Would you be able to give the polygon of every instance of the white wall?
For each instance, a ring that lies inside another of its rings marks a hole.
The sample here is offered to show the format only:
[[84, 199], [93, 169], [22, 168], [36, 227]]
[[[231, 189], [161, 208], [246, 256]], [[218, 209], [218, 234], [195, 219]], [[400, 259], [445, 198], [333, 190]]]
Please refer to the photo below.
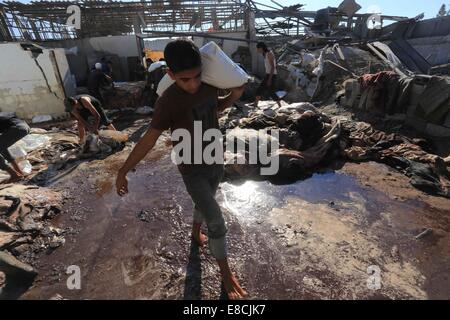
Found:
[[58, 63], [58, 67], [63, 78], [70, 80], [67, 61], [61, 51], [55, 52], [56, 62], [52, 55], [51, 50], [45, 50], [34, 59], [31, 52], [25, 50], [17, 43], [4, 43], [0, 45], [0, 59], [3, 63], [0, 69], [0, 111], [14, 112], [20, 117], [27, 120], [32, 118], [37, 115], [60, 115], [64, 113], [63, 99], [64, 99], [64, 90], [57, 75], [56, 63]]
[[[248, 43], [239, 41], [227, 40], [213, 39], [209, 39], [201, 37], [193, 37], [194, 41], [199, 48], [210, 41], [214, 41], [221, 46], [223, 51], [230, 57], [237, 50], [239, 46], [248, 47]], [[214, 33], [214, 32], [208, 33], [215, 36], [231, 37], [230, 38], [246, 39], [247, 31], [242, 31], [240, 32], [218, 32]], [[223, 40], [223, 45], [222, 43]]]
[[145, 47], [150, 49], [154, 51], [164, 51], [165, 48], [167, 44], [173, 40], [174, 39], [167, 38], [169, 39], [145, 39], [144, 42], [145, 43]]
[[132, 35], [125, 35], [123, 36], [112, 36], [98, 37], [88, 38], [83, 40], [85, 47], [89, 47], [92, 51], [97, 51], [104, 52], [117, 55], [120, 57], [124, 57], [139, 56], [139, 54], [136, 36]]
[[75, 51], [70, 59], [72, 68], [71, 72], [76, 75], [78, 80], [81, 82], [85, 82], [90, 69], [102, 56], [115, 55], [119, 58], [118, 63], [121, 65], [114, 65], [113, 67], [121, 81], [125, 81], [129, 80], [129, 74], [127, 57], [138, 57], [139, 55], [137, 37], [134, 35], [126, 35], [122, 36], [109, 36], [78, 39], [69, 39], [42, 44], [48, 47], [60, 47], [68, 49], [74, 49]]
[[[203, 37], [194, 36], [193, 39], [194, 43], [200, 48], [201, 47], [208, 42], [213, 41], [220, 45], [225, 53], [230, 57], [238, 48], [240, 46], [248, 47], [248, 43], [239, 41], [228, 40], [214, 39], [210, 39]], [[146, 41], [146, 47], [150, 48], [154, 50], [163, 51], [165, 47], [169, 42], [174, 39], [156, 39], [152, 40], [148, 39]], [[240, 32], [213, 32], [207, 33], [211, 35], [227, 37], [241, 39], [246, 39], [247, 31], [242, 31]]]
[[63, 82], [67, 97], [68, 96], [72, 96], [76, 94], [76, 84], [75, 75], [71, 74], [67, 58], [64, 49], [53, 49], [60, 74], [62, 82]]

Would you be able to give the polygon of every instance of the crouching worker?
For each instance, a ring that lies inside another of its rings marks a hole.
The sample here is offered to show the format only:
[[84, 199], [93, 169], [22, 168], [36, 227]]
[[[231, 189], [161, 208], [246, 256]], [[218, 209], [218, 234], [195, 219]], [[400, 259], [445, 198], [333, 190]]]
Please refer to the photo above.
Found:
[[[5, 181], [6, 183], [19, 181], [24, 178], [25, 175], [22, 171], [17, 162], [13, 157], [8, 150], [8, 148], [24, 137], [30, 132], [30, 128], [25, 121], [21, 120], [14, 116], [0, 116], [0, 169], [6, 171], [10, 175], [10, 179]], [[6, 162], [6, 159], [10, 163], [10, 167]]]
[[94, 97], [86, 94], [69, 97], [64, 100], [66, 112], [70, 112], [77, 120], [79, 136], [81, 145], [84, 145], [86, 138], [86, 131], [98, 135], [98, 130], [103, 126], [107, 127], [108, 129], [116, 131], [116, 129], [113, 125], [111, 120], [107, 116], [101, 105], [100, 101]]
[[[151, 151], [162, 132], [169, 129], [173, 132], [178, 129], [188, 132], [191, 140], [190, 150], [183, 149], [183, 153], [189, 154], [190, 161], [182, 162], [178, 167], [187, 190], [194, 203], [194, 213], [192, 233], [192, 237], [199, 246], [208, 241], [211, 253], [217, 260], [224, 287], [230, 299], [244, 298], [248, 294], [242, 289], [237, 279], [230, 269], [227, 258], [226, 239], [227, 228], [219, 205], [215, 199], [215, 195], [224, 173], [223, 162], [218, 164], [206, 164], [204, 159], [199, 163], [192, 163], [195, 141], [201, 140], [205, 131], [211, 129], [219, 129], [218, 118], [218, 113], [231, 105], [242, 96], [244, 87], [230, 89], [231, 93], [226, 97], [219, 98], [218, 89], [201, 82], [201, 56], [199, 50], [192, 41], [181, 39], [169, 43], [166, 47], [164, 53], [168, 68], [167, 72], [175, 82], [157, 100], [155, 106], [155, 112], [149, 129], [137, 144], [118, 173], [116, 184], [118, 194], [122, 196], [128, 193], [128, 186], [127, 173], [131, 170]], [[201, 231], [201, 226], [204, 221], [207, 225], [208, 231], [208, 239]], [[194, 131], [194, 121], [198, 121], [202, 124]], [[174, 148], [179, 142], [172, 139]], [[223, 153], [219, 156], [223, 159]]]

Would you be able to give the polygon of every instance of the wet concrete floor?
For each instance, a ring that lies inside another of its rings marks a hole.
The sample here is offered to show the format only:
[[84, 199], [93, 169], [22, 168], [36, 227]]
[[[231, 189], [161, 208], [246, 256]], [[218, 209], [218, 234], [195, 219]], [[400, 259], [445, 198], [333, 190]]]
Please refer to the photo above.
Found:
[[[228, 239], [231, 265], [253, 299], [450, 299], [450, 200], [425, 195], [410, 186], [406, 177], [383, 165], [374, 163], [348, 164], [337, 170], [318, 173], [308, 179], [287, 185], [276, 185], [262, 181], [223, 182], [217, 195], [229, 228]], [[41, 258], [38, 265], [39, 277], [22, 299], [47, 299], [58, 293], [68, 299], [220, 299], [221, 292], [218, 270], [208, 248], [198, 248], [191, 243], [192, 204], [163, 139], [156, 148], [134, 172], [129, 174], [129, 195], [123, 198], [117, 196], [114, 189], [115, 173], [129, 153], [129, 148], [104, 160], [81, 165], [76, 171], [55, 183], [54, 187], [62, 190], [68, 198], [64, 212], [54, 224], [67, 229], [66, 244], [54, 252]], [[67, 268], [72, 265], [79, 266], [81, 273], [81, 290], [67, 289]], [[428, 228], [432, 230], [419, 239], [414, 238]]]

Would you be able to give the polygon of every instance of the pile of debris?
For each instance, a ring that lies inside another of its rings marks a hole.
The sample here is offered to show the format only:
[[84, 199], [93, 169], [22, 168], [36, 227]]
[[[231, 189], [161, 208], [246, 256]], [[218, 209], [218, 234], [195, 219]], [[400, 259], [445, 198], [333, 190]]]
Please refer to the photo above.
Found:
[[[128, 139], [128, 135], [118, 131], [104, 130], [99, 130], [99, 136], [88, 134], [85, 143], [80, 145], [78, 136], [72, 122], [70, 122], [67, 129], [57, 128], [57, 124], [53, 123], [52, 128], [48, 130], [36, 128], [32, 128], [30, 134], [23, 138], [10, 148], [22, 169], [27, 175], [27, 180], [38, 185], [47, 185], [58, 177], [73, 169], [80, 163], [89, 159], [101, 159], [105, 158], [111, 154], [123, 149], [125, 143]], [[9, 176], [4, 172], [0, 170], [0, 181], [7, 180]]]
[[[250, 162], [249, 146], [258, 140], [255, 145], [259, 148], [266, 148], [269, 157], [280, 157], [279, 170], [277, 174], [277, 178], [300, 178], [308, 174], [310, 170], [322, 163], [325, 159], [329, 161], [334, 159], [340, 154], [338, 141], [341, 134], [340, 121], [334, 121], [321, 113], [311, 103], [284, 104], [280, 107], [274, 102], [265, 101], [260, 103], [260, 107], [256, 110], [252, 108], [250, 104], [240, 104], [227, 110], [219, 120], [221, 129], [226, 135], [226, 141], [231, 143], [240, 142], [246, 147], [244, 151], [239, 149], [236, 154], [231, 152], [233, 146], [225, 146], [225, 165], [226, 173], [229, 178], [254, 178], [258, 176], [263, 162], [254, 163]], [[280, 148], [271, 153], [273, 143], [277, 144]], [[278, 135], [271, 135], [270, 130], [278, 129]], [[265, 130], [264, 134], [258, 130]], [[258, 149], [258, 154], [262, 154]]]
[[388, 165], [396, 169], [410, 177], [410, 183], [415, 187], [427, 193], [450, 198], [450, 174], [449, 170], [450, 162], [450, 157], [445, 159], [434, 154], [427, 152], [430, 148], [426, 140], [422, 139], [412, 139], [402, 135], [394, 133], [388, 134], [382, 131], [374, 129], [372, 125], [364, 122], [344, 121], [341, 120], [343, 126], [349, 134], [348, 148], [344, 149], [344, 157], [348, 160], [357, 162], [370, 161], [377, 161]]
[[[30, 134], [15, 144], [12, 148], [14, 154], [20, 156], [19, 164], [28, 175], [26, 184], [12, 184], [0, 185], [0, 299], [15, 299], [31, 285], [37, 273], [34, 268], [39, 253], [52, 251], [65, 243], [64, 234], [73, 231], [69, 228], [62, 230], [53, 224], [54, 219], [62, 210], [63, 197], [61, 193], [41, 186], [50, 185], [55, 181], [69, 173], [81, 163], [87, 159], [94, 159], [103, 158], [124, 147], [125, 143], [128, 139], [127, 135], [120, 132], [105, 130], [100, 132], [100, 137], [89, 135], [86, 142], [83, 146], [79, 146], [79, 139], [73, 128], [63, 130], [55, 127], [49, 130], [33, 128]], [[0, 173], [2, 181], [3, 174]]]
[[358, 79], [349, 79], [343, 83], [344, 90], [338, 94], [337, 99], [340, 105], [351, 108], [357, 111], [389, 117], [399, 120], [421, 132], [425, 133], [431, 136], [441, 136], [450, 137], [450, 77], [420, 75], [402, 76], [394, 72], [385, 71], [374, 74], [367, 74]]
[[63, 197], [57, 192], [44, 188], [16, 184], [3, 186], [0, 190], [0, 276], [0, 298], [11, 298], [15, 296], [17, 288], [26, 284], [30, 285], [37, 274], [33, 266], [36, 262], [37, 253], [52, 251], [65, 243], [64, 235], [68, 230], [62, 230], [52, 225], [51, 220], [61, 212]]
[[289, 93], [284, 99], [289, 102], [306, 101], [325, 101], [336, 93], [336, 89], [345, 79], [356, 78], [365, 74], [389, 69], [388, 65], [375, 57], [368, 51], [352, 46], [341, 46], [338, 44], [331, 46], [327, 46], [322, 49], [313, 51], [302, 50], [295, 48], [295, 44], [287, 44], [283, 49], [278, 61], [280, 78], [285, 79], [283, 86]]
[[[400, 171], [410, 177], [413, 186], [427, 193], [450, 198], [450, 173], [448, 169], [450, 158], [444, 159], [429, 152], [430, 149], [425, 139], [411, 139], [400, 134], [389, 134], [375, 129], [368, 123], [354, 121], [341, 116], [329, 117], [307, 102], [291, 104], [282, 103], [282, 108], [274, 102], [262, 101], [258, 109], [254, 109], [251, 104], [239, 104], [227, 110], [219, 120], [220, 128], [226, 136], [226, 143], [239, 141], [246, 146], [245, 151], [229, 152], [235, 148], [225, 145], [225, 166], [227, 177], [231, 179], [254, 178], [265, 178], [260, 176], [261, 162], [252, 163], [248, 150], [254, 139], [259, 139], [258, 147], [270, 151], [275, 142], [280, 147], [267, 155], [271, 157], [279, 157], [279, 170], [276, 177], [289, 180], [307, 177], [320, 166], [324, 167], [339, 159], [353, 162], [374, 161], [384, 163]], [[278, 130], [278, 137], [269, 133]]]
[[[100, 88], [100, 92], [103, 100], [102, 107], [105, 109], [123, 109], [130, 108], [134, 110], [138, 107], [148, 104], [149, 97], [145, 96], [150, 90], [147, 86], [147, 81], [136, 81], [134, 82], [114, 82], [114, 85]], [[85, 87], [77, 87], [77, 94], [89, 94], [89, 90]]]
[[135, 109], [137, 107], [146, 105], [144, 92], [150, 89], [146, 88], [146, 81], [139, 81], [137, 82], [115, 82], [113, 89], [103, 93], [104, 99], [105, 101], [103, 106], [107, 109], [116, 109], [131, 108]]

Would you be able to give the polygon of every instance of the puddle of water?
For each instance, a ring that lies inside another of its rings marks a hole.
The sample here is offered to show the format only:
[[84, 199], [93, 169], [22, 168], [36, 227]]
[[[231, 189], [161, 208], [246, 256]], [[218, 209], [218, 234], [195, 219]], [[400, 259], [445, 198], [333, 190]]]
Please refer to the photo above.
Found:
[[378, 213], [382, 208], [382, 204], [373, 201], [372, 191], [361, 186], [356, 179], [351, 176], [336, 172], [327, 172], [329, 173], [315, 174], [309, 179], [286, 185], [276, 185], [266, 181], [246, 181], [242, 183], [234, 183], [226, 182], [221, 185], [221, 192], [225, 207], [242, 220], [253, 221], [263, 218], [266, 214], [274, 208], [283, 206], [286, 202], [288, 198], [299, 198], [314, 204], [325, 203], [338, 207], [344, 203], [348, 205], [359, 201], [364, 203], [370, 213]]

